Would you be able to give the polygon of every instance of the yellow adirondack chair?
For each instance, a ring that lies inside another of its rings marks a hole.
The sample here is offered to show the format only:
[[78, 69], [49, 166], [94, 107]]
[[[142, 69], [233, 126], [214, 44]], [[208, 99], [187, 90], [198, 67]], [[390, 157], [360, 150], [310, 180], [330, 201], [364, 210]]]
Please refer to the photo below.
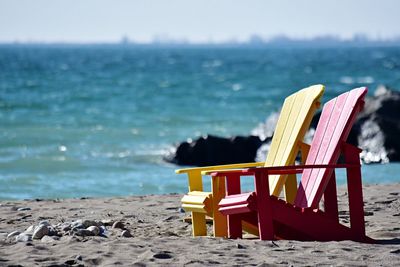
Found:
[[[202, 236], [207, 235], [206, 220], [206, 215], [213, 218], [213, 224], [214, 236], [219, 237], [227, 237], [227, 219], [218, 210], [218, 203], [225, 195], [225, 181], [224, 177], [214, 179], [212, 183], [212, 192], [203, 192], [203, 182], [202, 175], [209, 174], [217, 170], [249, 168], [252, 167], [293, 165], [298, 154], [300, 152], [304, 162], [308, 151], [308, 145], [302, 142], [305, 134], [308, 129], [314, 114], [320, 105], [320, 100], [324, 91], [324, 85], [314, 85], [296, 92], [285, 99], [275, 130], [268, 155], [265, 162], [243, 163], [193, 168], [179, 169], [175, 171], [178, 174], [186, 173], [188, 177], [189, 192], [181, 199], [182, 206], [186, 211], [190, 211], [192, 215], [192, 228], [193, 236]], [[293, 203], [296, 193], [297, 185], [296, 176], [277, 175], [270, 178], [270, 193], [278, 197], [283, 188], [284, 189], [286, 201]], [[259, 229], [252, 229], [249, 224], [243, 223], [243, 229], [248, 232], [253, 233], [257, 233]]]

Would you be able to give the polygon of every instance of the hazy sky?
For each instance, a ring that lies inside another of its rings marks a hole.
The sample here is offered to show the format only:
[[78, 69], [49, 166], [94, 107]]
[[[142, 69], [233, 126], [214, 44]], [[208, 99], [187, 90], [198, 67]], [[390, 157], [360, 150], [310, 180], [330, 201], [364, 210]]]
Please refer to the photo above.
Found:
[[118, 42], [124, 35], [135, 41], [149, 42], [156, 36], [174, 39], [186, 39], [192, 42], [221, 41], [232, 39], [245, 40], [252, 34], [257, 34], [267, 38], [282, 34], [292, 37], [309, 37], [330, 34], [347, 39], [357, 33], [364, 33], [374, 38], [390, 38], [400, 35], [400, 0], [278, 0], [274, 1], [232, 0], [201, 0], [197, 1], [183, 0], [65, 0], [0, 0], [0, 42], [20, 41], [37, 42]]

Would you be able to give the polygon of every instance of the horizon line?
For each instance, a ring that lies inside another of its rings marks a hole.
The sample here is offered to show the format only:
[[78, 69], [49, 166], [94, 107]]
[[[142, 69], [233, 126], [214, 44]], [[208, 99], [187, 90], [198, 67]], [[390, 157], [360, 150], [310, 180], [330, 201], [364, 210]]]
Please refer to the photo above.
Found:
[[17, 38], [13, 40], [0, 40], [0, 44], [83, 44], [121, 44], [144, 45], [162, 44], [181, 45], [238, 45], [261, 44], [290, 43], [340, 43], [344, 44], [349, 43], [400, 43], [400, 35], [395, 35], [391, 37], [373, 37], [367, 34], [361, 33], [355, 33], [349, 38], [345, 38], [332, 34], [317, 35], [310, 37], [293, 37], [282, 34], [273, 36], [268, 38], [258, 34], [253, 34], [244, 39], [240, 39], [234, 37], [223, 40], [213, 40], [212, 38], [204, 41], [197, 41], [186, 38], [178, 38], [170, 37], [167, 35], [156, 35], [151, 39], [147, 41], [137, 40], [126, 35], [121, 35], [120, 39], [108, 40], [33, 40], [20, 40]]

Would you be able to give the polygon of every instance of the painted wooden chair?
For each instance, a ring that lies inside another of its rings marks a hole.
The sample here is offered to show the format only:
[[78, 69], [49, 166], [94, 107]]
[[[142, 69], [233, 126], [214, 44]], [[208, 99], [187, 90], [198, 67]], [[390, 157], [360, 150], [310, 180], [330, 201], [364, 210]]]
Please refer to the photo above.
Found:
[[[187, 173], [189, 182], [189, 192], [182, 199], [182, 206], [186, 211], [190, 211], [192, 216], [192, 224], [193, 236], [203, 236], [207, 234], [206, 221], [206, 215], [213, 218], [213, 224], [214, 236], [227, 237], [227, 218], [218, 212], [218, 203], [225, 195], [225, 179], [216, 180], [212, 185], [212, 189], [213, 193], [203, 191], [203, 186], [202, 173], [223, 169], [232, 169], [247, 168], [261, 166], [272, 166], [293, 165], [300, 150], [303, 157], [307, 154], [307, 147], [302, 142], [304, 136], [309, 127], [312, 118], [315, 112], [320, 105], [320, 100], [324, 91], [324, 86], [320, 85], [315, 85], [299, 91], [286, 98], [277, 123], [274, 136], [272, 140], [270, 149], [265, 162], [247, 163], [183, 169], [176, 170], [176, 173]], [[272, 194], [278, 196], [284, 187], [286, 198], [288, 202], [293, 202], [297, 185], [295, 175], [279, 175], [271, 177], [270, 189]], [[244, 225], [246, 231], [258, 233], [257, 229], [246, 223]]]
[[[305, 165], [256, 168], [238, 171], [216, 172], [212, 174], [213, 181], [226, 176], [227, 196], [219, 202], [219, 211], [228, 217], [229, 238], [237, 238], [242, 236], [241, 219], [253, 224], [258, 225], [261, 240], [285, 239], [327, 241], [330, 240], [352, 240], [366, 242], [374, 242], [365, 233], [360, 160], [359, 155], [360, 149], [345, 142], [358, 113], [363, 107], [367, 88], [363, 87], [347, 92], [331, 100], [324, 106], [309, 152]], [[270, 196], [268, 182], [271, 176], [302, 173], [294, 204], [289, 203], [274, 196]], [[347, 173], [348, 196], [350, 219], [350, 227], [344, 225], [339, 222], [335, 175], [334, 170], [338, 168], [345, 168]], [[255, 192], [240, 194], [240, 178], [244, 175], [254, 175], [255, 187]], [[340, 155], [344, 156], [345, 164], [337, 164]], [[319, 208], [322, 197], [324, 198], [324, 211]]]

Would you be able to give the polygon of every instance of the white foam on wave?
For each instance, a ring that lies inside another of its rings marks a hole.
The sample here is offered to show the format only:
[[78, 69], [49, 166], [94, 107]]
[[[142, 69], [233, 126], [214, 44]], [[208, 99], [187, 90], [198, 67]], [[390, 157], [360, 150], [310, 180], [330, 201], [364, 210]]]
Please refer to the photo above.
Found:
[[339, 80], [342, 84], [351, 85], [358, 83], [359, 84], [371, 84], [375, 82], [375, 79], [371, 76], [352, 77], [350, 76], [341, 76]]

